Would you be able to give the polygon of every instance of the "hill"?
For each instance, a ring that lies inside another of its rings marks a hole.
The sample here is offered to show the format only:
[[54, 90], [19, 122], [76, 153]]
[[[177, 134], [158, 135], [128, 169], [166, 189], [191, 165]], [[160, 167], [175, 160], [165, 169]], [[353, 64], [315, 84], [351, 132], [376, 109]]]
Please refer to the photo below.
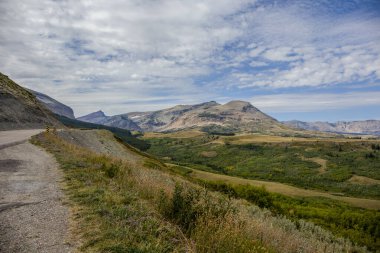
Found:
[[316, 121], [318, 122], [307, 122], [295, 120], [289, 121], [282, 122], [286, 125], [297, 128], [301, 129], [317, 131], [325, 132], [329, 132], [351, 134], [361, 134], [376, 135], [380, 135], [380, 120], [351, 121], [339, 121], [335, 123]]
[[14, 82], [5, 75], [0, 72], [0, 130], [17, 129], [40, 128], [45, 128], [47, 125], [52, 126], [61, 126], [61, 124], [56, 120], [51, 112], [29, 91]]
[[36, 91], [30, 90], [29, 90], [31, 93], [35, 95], [38, 100], [42, 103], [51, 111], [56, 114], [57, 114], [73, 119], [75, 119], [74, 113], [72, 108], [56, 100], [45, 94]]

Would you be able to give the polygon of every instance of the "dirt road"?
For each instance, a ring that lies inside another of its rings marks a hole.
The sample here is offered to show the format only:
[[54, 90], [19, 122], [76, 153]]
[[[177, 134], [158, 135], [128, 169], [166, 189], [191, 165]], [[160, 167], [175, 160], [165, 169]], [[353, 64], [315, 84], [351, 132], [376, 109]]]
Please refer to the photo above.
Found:
[[69, 212], [68, 207], [63, 204], [63, 200], [64, 196], [60, 189], [60, 183], [63, 177], [54, 158], [43, 150], [29, 143], [28, 138], [42, 130], [20, 130], [16, 131], [0, 131], [0, 252], [70, 252], [74, 249], [68, 242], [68, 220]]

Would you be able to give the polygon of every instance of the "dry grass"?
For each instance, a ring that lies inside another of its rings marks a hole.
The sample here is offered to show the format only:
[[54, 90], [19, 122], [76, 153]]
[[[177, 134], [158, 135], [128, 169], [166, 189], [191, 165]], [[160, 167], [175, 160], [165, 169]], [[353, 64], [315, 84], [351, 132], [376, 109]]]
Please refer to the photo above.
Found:
[[267, 191], [277, 193], [283, 194], [288, 196], [301, 197], [324, 197], [336, 200], [343, 201], [357, 207], [376, 210], [380, 210], [380, 200], [357, 198], [351, 197], [337, 196], [330, 193], [322, 192], [313, 190], [309, 190], [303, 189], [288, 185], [280, 183], [246, 179], [230, 176], [212, 173], [198, 170], [192, 169], [190, 176], [197, 179], [201, 179], [209, 181], [219, 181], [232, 184], [245, 185], [247, 184], [255, 186], [264, 186]]
[[354, 175], [348, 180], [348, 182], [356, 184], [367, 185], [373, 185], [380, 184], [380, 180], [378, 180], [362, 176]]
[[218, 155], [216, 151], [204, 151], [199, 154], [202, 156], [208, 158], [216, 157]]

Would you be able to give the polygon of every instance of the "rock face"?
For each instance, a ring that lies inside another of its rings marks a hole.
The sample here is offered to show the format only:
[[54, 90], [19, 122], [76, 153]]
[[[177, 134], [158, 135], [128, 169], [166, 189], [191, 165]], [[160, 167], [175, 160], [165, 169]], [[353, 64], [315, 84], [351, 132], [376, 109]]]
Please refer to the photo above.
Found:
[[56, 100], [42, 93], [31, 90], [28, 90], [35, 95], [37, 99], [41, 102], [51, 111], [56, 114], [60, 115], [73, 119], [75, 119], [74, 113], [72, 109], [68, 106], [64, 104], [63, 104]]
[[0, 73], [0, 130], [20, 129], [37, 128], [43, 128], [47, 126], [55, 126], [59, 127], [62, 126], [54, 117], [52, 113], [30, 92], [14, 82], [6, 76]]
[[135, 122], [130, 119], [129, 119], [127, 115], [123, 115], [107, 116], [102, 111], [98, 111], [93, 113], [77, 118], [78, 120], [86, 122], [98, 124], [126, 129], [131, 130], [140, 131], [142, 130]]
[[168, 131], [207, 126], [217, 126], [232, 130], [236, 132], [263, 132], [280, 130], [285, 127], [277, 121], [259, 110], [247, 102], [241, 101], [232, 101], [223, 105], [219, 104], [214, 101], [193, 105], [180, 105], [167, 109], [150, 112], [137, 112], [127, 113], [128, 117], [138, 124], [144, 131]]
[[357, 134], [361, 134], [380, 135], [380, 120], [376, 120], [354, 121], [339, 121], [335, 123], [323, 122], [307, 122], [292, 120], [294, 121], [287, 121], [283, 123], [289, 126], [301, 129], [319, 131], [323, 132], [346, 133]]
[[77, 118], [77, 120], [84, 121], [84, 122], [88, 122], [92, 123], [101, 124], [106, 121], [108, 117], [100, 110], [99, 111], [91, 113], [87, 115], [80, 117]]

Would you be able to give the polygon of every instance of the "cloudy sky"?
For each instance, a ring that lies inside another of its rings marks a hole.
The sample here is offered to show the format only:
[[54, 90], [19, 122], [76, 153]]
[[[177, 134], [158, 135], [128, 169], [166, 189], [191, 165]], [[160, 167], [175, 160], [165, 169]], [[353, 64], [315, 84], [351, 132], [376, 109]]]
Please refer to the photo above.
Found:
[[79, 116], [101, 109], [110, 115], [134, 111], [154, 110], [178, 104], [190, 104], [214, 100], [221, 103], [237, 99], [249, 101], [263, 111], [281, 120], [295, 119], [306, 120], [345, 120], [380, 119], [380, 0], [374, 0], [301, 0], [285, 1], [223, 0], [93, 0], [30, 0], [26, 1], [0, 0], [0, 71], [24, 86], [47, 94], [72, 107]]

